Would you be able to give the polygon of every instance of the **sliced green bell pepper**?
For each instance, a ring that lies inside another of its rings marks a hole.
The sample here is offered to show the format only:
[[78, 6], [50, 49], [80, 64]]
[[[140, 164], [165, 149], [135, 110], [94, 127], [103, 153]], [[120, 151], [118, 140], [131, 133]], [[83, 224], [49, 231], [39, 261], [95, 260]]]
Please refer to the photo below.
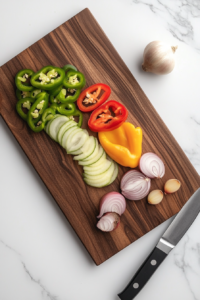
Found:
[[[35, 101], [28, 112], [27, 117], [27, 122], [30, 128], [35, 132], [39, 132], [43, 130], [45, 126], [45, 122], [44, 122], [41, 120], [43, 112], [47, 109], [48, 105], [48, 100], [49, 96], [47, 93], [43, 92], [39, 94], [36, 97]], [[37, 122], [35, 126], [35, 123], [35, 119], [37, 119]]]
[[79, 120], [77, 126], [80, 127], [82, 126], [83, 120], [83, 115], [81, 111], [77, 110], [76, 111], [73, 115], [74, 116], [78, 116], [79, 118]]
[[28, 112], [35, 101], [35, 99], [28, 97], [25, 98], [23, 98], [18, 101], [16, 105], [16, 109], [21, 118], [26, 121], [27, 119], [27, 113], [24, 112], [25, 108], [27, 111]]
[[27, 97], [31, 97], [31, 92], [27, 91], [21, 91], [18, 89], [17, 88], [16, 93], [17, 99], [19, 100], [23, 99]]
[[17, 88], [21, 91], [25, 91], [29, 92], [33, 90], [34, 88], [29, 82], [28, 80], [31, 79], [34, 73], [34, 71], [30, 69], [23, 69], [16, 74], [15, 79], [15, 83]]
[[63, 87], [59, 93], [56, 97], [56, 99], [60, 101], [62, 103], [74, 103], [78, 98], [80, 94], [81, 90], [82, 89], [71, 89]]
[[65, 65], [62, 69], [65, 71], [65, 75], [68, 71], [72, 70], [77, 71], [77, 68], [74, 66], [70, 64]]
[[74, 116], [79, 116], [79, 121], [77, 125], [80, 127], [82, 126], [83, 119], [83, 115], [82, 114], [76, 107], [74, 103], [63, 103], [65, 104], [57, 105], [56, 111], [61, 114], [64, 115], [69, 116], [67, 117]]
[[80, 89], [84, 87], [86, 83], [86, 81], [84, 76], [81, 72], [70, 70], [66, 75], [64, 79], [63, 84], [66, 88], [73, 89]]
[[49, 91], [50, 96], [57, 96], [61, 90], [62, 89], [62, 85], [59, 86]]
[[31, 78], [31, 84], [35, 87], [39, 89], [48, 90], [52, 90], [56, 88], [60, 85], [61, 85], [64, 79], [65, 75], [65, 71], [62, 69], [58, 67], [48, 66], [46, 66], [34, 74]]
[[46, 122], [50, 121], [54, 116], [55, 114], [55, 110], [52, 108], [50, 107], [46, 109], [45, 110], [42, 115], [42, 123], [43, 121], [46, 125]]
[[39, 93], [44, 92], [40, 89], [35, 89], [34, 87], [34, 90], [30, 93], [30, 97], [35, 98], [36, 98]]

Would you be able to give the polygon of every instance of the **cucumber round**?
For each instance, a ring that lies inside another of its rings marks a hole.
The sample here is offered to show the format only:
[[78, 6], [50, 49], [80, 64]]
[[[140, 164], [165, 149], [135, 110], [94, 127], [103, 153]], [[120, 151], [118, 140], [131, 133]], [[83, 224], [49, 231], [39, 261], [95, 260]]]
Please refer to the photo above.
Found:
[[77, 134], [78, 132], [78, 137], [83, 134], [83, 129], [77, 126], [77, 129], [71, 132], [66, 141], [65, 148], [65, 149], [67, 152], [70, 146], [73, 142], [75, 140], [76, 142]]
[[44, 129], [47, 134], [49, 135], [49, 127], [52, 121], [56, 118], [60, 116], [61, 115], [58, 114], [54, 115], [54, 116], [47, 124]]
[[[98, 151], [94, 157], [93, 154], [86, 160], [79, 161], [79, 165], [84, 165], [82, 166], [86, 165], [84, 166], [89, 165], [87, 166], [91, 165], [99, 160], [102, 156], [105, 151], [104, 150], [101, 146], [101, 145], [96, 146], [98, 147]], [[92, 156], [92, 157], [90, 160], [89, 158]], [[95, 153], [96, 148], [94, 151]], [[98, 144], [98, 141], [97, 142]]]
[[77, 129], [78, 128], [80, 128], [76, 125], [73, 125], [73, 126], [67, 129], [64, 133], [61, 140], [61, 145], [64, 149], [66, 146], [66, 141], [70, 133]]
[[118, 164], [115, 162], [114, 161], [115, 167], [110, 183], [111, 185], [112, 181], [113, 183], [116, 178], [117, 178], [118, 174], [118, 169], [119, 171]]
[[113, 161], [111, 165], [111, 166], [107, 171], [100, 175], [93, 177], [95, 176], [84, 176], [84, 181], [89, 185], [95, 187], [101, 187], [109, 185], [111, 182], [112, 177], [115, 167], [115, 165]]
[[79, 155], [74, 157], [73, 159], [76, 160], [83, 160], [90, 156], [93, 153], [96, 146], [96, 141], [94, 137], [92, 136], [91, 135], [82, 147], [81, 149], [82, 153], [82, 154]]
[[59, 117], [53, 119], [53, 120], [49, 126], [49, 136], [54, 140], [57, 142], [57, 135], [60, 128], [65, 122], [69, 120], [69, 118], [65, 116], [60, 115]]
[[114, 171], [115, 166], [113, 161], [112, 161], [108, 169], [102, 173], [100, 174], [94, 175], [86, 174], [84, 173], [83, 177], [89, 180], [96, 181], [104, 179], [105, 177], [108, 178], [109, 176], [110, 180], [110, 182]]
[[64, 133], [68, 128], [74, 126], [72, 125], [77, 125], [75, 121], [71, 120], [69, 120], [61, 126], [58, 132], [57, 139], [57, 140], [60, 145], [62, 138], [62, 136]]
[[103, 161], [107, 160], [106, 159], [106, 154], [104, 150], [103, 154], [99, 160], [94, 163], [90, 165], [85, 165], [84, 167], [85, 169], [88, 168], [96, 167], [100, 165], [102, 165]]
[[92, 167], [92, 164], [91, 166], [88, 171], [88, 169], [85, 170], [85, 167], [83, 167], [85, 175], [99, 175], [103, 173], [108, 170], [111, 165], [112, 162], [106, 159], [106, 160], [102, 162], [102, 164], [96, 167]]
[[69, 154], [70, 154], [74, 151], [79, 150], [85, 143], [89, 138], [89, 137], [88, 133], [85, 133], [83, 129], [82, 132], [78, 133], [72, 138], [69, 149], [67, 152]]

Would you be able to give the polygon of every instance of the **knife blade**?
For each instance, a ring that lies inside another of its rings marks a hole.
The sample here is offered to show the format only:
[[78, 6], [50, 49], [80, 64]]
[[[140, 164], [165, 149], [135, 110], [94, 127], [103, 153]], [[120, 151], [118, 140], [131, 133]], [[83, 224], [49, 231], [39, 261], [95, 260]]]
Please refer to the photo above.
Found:
[[131, 300], [137, 295], [147, 282], [166, 257], [170, 252], [178, 243], [192, 224], [196, 218], [200, 211], [200, 187], [190, 198], [182, 208], [176, 216], [163, 235], [156, 246], [133, 277], [129, 283], [122, 292], [118, 294], [119, 298], [122, 300]]

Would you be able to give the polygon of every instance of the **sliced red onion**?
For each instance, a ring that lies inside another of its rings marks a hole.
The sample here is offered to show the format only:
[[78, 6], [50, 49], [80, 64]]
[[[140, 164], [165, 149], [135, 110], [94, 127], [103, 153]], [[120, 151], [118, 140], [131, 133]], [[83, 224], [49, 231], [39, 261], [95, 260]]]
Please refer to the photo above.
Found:
[[120, 193], [116, 192], [110, 192], [102, 197], [100, 203], [100, 212], [97, 218], [101, 218], [102, 216], [103, 215], [108, 212], [114, 212], [121, 216], [124, 212], [126, 208], [126, 201], [125, 199]]
[[120, 216], [117, 214], [112, 212], [108, 212], [110, 213], [107, 213], [102, 217], [101, 218], [98, 222], [96, 226], [102, 231], [107, 232], [109, 232], [115, 230], [118, 226], [120, 222]]
[[146, 153], [140, 157], [139, 167], [142, 173], [143, 172], [147, 177], [152, 178], [161, 178], [164, 176], [165, 172], [165, 167], [163, 162], [162, 161], [156, 154], [149, 152], [150, 153]]
[[132, 200], [140, 200], [147, 196], [149, 192], [151, 184], [151, 179], [146, 177], [145, 175], [140, 172], [136, 170], [131, 170], [124, 174], [124, 175], [122, 178], [120, 187], [122, 191], [122, 193], [127, 199]]

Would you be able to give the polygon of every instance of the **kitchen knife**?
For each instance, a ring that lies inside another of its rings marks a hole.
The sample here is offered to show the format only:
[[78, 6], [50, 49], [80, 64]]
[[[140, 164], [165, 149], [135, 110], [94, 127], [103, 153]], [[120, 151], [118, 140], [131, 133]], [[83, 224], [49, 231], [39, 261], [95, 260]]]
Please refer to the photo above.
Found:
[[191, 197], [176, 216], [161, 238], [156, 246], [146, 260], [139, 269], [134, 276], [130, 282], [122, 292], [118, 294], [119, 298], [122, 300], [131, 300], [137, 295], [147, 282], [166, 257], [169, 253], [177, 244], [186, 232], [196, 218], [200, 211], [200, 187]]

